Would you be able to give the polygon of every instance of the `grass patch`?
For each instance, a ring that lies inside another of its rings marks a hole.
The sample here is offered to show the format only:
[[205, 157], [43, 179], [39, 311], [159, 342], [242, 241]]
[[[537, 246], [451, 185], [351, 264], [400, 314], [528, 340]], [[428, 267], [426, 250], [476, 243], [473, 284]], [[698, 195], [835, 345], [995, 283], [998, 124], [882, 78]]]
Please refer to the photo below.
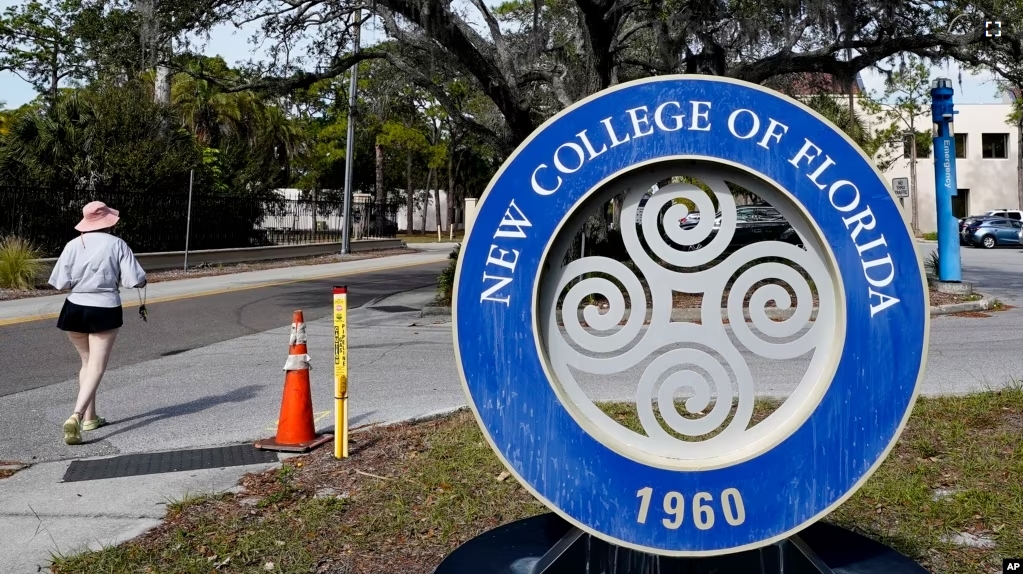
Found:
[[35, 287], [42, 265], [37, 261], [41, 256], [41, 252], [29, 242], [20, 238], [11, 236], [0, 240], [0, 288], [22, 290], [27, 290]]
[[[441, 560], [458, 545], [490, 528], [547, 510], [506, 474], [470, 415], [464, 411], [435, 421], [372, 428], [353, 435], [351, 458], [336, 462], [329, 447], [289, 460], [280, 468], [244, 477], [242, 493], [191, 499], [171, 511], [163, 525], [128, 543], [100, 551], [55, 559], [53, 573], [175, 572], [180, 574], [219, 572], [255, 573], [259, 572], [432, 573]], [[827, 519], [882, 541], [915, 558], [935, 574], [969, 574], [999, 571], [1002, 557], [1023, 555], [1023, 456], [1023, 383], [999, 391], [960, 397], [921, 399], [898, 445], [877, 472], [860, 491]], [[634, 405], [611, 404], [603, 407], [615, 419], [638, 431]], [[993, 548], [961, 547], [947, 538], [963, 532], [992, 540]], [[774, 402], [763, 401], [757, 405], [755, 420], [772, 410]]]
[[937, 241], [938, 237], [937, 232], [927, 232], [922, 234], [922, 239], [930, 241]]

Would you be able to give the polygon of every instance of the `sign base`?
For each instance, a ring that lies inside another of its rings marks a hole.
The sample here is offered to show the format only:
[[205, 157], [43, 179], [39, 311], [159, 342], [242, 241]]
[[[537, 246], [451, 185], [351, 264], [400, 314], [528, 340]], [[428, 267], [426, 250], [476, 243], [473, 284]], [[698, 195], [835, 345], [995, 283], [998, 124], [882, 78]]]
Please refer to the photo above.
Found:
[[676, 558], [653, 555], [613, 545], [579, 530], [552, 512], [513, 522], [484, 533], [459, 547], [442, 562], [433, 574], [580, 574], [598, 572], [605, 574], [702, 574], [714, 572], [738, 572], [752, 574], [928, 574], [925, 569], [907, 557], [884, 545], [834, 525], [818, 522], [792, 537], [759, 549], [705, 558]]

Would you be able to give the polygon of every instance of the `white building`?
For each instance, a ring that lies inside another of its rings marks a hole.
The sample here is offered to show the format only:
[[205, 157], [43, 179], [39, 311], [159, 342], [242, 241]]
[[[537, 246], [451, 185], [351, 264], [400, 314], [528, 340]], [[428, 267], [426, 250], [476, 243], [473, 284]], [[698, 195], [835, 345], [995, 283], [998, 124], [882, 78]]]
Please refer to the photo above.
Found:
[[[957, 104], [953, 127], [955, 132], [957, 195], [952, 198], [953, 213], [957, 218], [997, 209], [1020, 209], [1017, 191], [1018, 128], [1006, 121], [1013, 107], [1006, 95], [1006, 102], [995, 104]], [[932, 145], [925, 157], [918, 157], [916, 175], [919, 215], [918, 220], [921, 233], [936, 230], [935, 165]], [[910, 177], [910, 158], [907, 150], [885, 173], [888, 182], [897, 177]], [[929, 112], [918, 119], [920, 130], [933, 126]], [[907, 221], [911, 221], [910, 198], [906, 198], [904, 211]]]
[[[952, 198], [953, 214], [958, 218], [998, 209], [1022, 209], [1017, 192], [1018, 128], [1007, 121], [1012, 108], [1010, 96], [1005, 95], [1001, 104], [968, 104], [956, 103], [953, 129], [956, 137], [956, 172], [958, 194]], [[932, 143], [924, 154], [918, 153], [916, 169], [916, 185], [919, 231], [923, 233], [936, 231], [935, 163]], [[795, 87], [796, 92], [808, 95], [830, 91], [843, 106], [848, 102], [846, 89], [825, 74], [807, 74], [803, 81], [807, 85]], [[910, 178], [910, 147], [898, 146], [896, 159], [882, 174], [890, 187], [894, 178]], [[862, 81], [858, 78], [853, 87], [854, 107], [872, 131], [885, 127], [882, 118], [869, 116], [859, 101], [863, 90]], [[915, 129], [920, 132], [932, 131], [933, 125], [928, 105], [927, 112], [915, 119]], [[903, 199], [903, 214], [908, 225], [912, 222], [912, 197]]]

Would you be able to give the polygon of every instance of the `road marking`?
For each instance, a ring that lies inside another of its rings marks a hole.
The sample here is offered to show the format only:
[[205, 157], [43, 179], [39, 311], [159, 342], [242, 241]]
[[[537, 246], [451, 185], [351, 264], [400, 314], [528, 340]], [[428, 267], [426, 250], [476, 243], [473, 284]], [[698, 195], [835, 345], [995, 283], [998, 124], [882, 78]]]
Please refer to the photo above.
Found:
[[[317, 413], [315, 413], [314, 424], [317, 423], [325, 418], [330, 415], [333, 411], [328, 410]], [[268, 427], [264, 430], [271, 431], [277, 431], [278, 422], [274, 422], [272, 427]]]
[[[155, 298], [146, 301], [147, 306], [158, 303], [210, 296], [228, 293], [304, 282], [315, 281], [346, 276], [427, 265], [441, 262], [445, 260], [447, 256], [442, 259], [409, 263], [404, 263], [370, 268], [347, 272], [334, 273], [287, 280], [273, 281], [229, 288], [225, 288], [171, 296]], [[60, 312], [37, 315], [33, 315], [0, 320], [0, 327], [57, 318]], [[122, 308], [128, 308], [139, 307], [139, 302], [122, 302]]]

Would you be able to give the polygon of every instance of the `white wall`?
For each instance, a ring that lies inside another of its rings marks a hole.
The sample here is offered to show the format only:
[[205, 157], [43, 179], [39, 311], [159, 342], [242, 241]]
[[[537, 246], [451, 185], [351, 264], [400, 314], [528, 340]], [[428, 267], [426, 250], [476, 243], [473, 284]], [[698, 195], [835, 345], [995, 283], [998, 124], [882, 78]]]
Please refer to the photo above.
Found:
[[[312, 230], [314, 225], [311, 206], [301, 205], [291, 205], [285, 215], [269, 216], [265, 217], [261, 228], [280, 229], [288, 229], [300, 231]], [[318, 218], [321, 229], [336, 231], [341, 229], [342, 213], [320, 214]], [[395, 192], [393, 197], [402, 204], [397, 211], [396, 222], [399, 232], [405, 232], [407, 225], [407, 210], [404, 192]], [[437, 226], [434, 195], [429, 193], [429, 202], [426, 208], [426, 232], [436, 232]], [[443, 229], [447, 230], [447, 193], [441, 189], [440, 194], [441, 220]], [[301, 190], [292, 188], [274, 190], [288, 200], [297, 200], [301, 198]], [[417, 205], [413, 215], [413, 230], [422, 232], [422, 205]], [[360, 198], [369, 199], [373, 196], [357, 194], [355, 205], [359, 204]], [[456, 222], [464, 206], [456, 205]], [[416, 198], [422, 197], [426, 192], [416, 191]], [[455, 230], [464, 229], [464, 224], [458, 223]]]
[[[437, 226], [435, 211], [436, 202], [431, 191], [428, 203], [425, 207], [426, 211], [426, 232], [436, 232]], [[405, 201], [405, 193], [401, 193], [401, 206], [397, 211], [396, 222], [400, 232], [405, 232], [407, 227], [407, 201]], [[447, 192], [439, 190], [441, 222], [444, 230], [447, 230]], [[413, 231], [423, 232], [423, 222], [422, 218], [423, 206], [418, 202], [413, 214]], [[456, 222], [462, 206], [456, 205]], [[425, 193], [417, 190], [415, 198], [419, 198]], [[463, 224], [459, 223], [454, 227], [458, 230], [463, 228]]]
[[[1017, 190], [1018, 129], [1005, 120], [1011, 111], [1011, 104], [970, 104], [956, 105], [955, 109], [960, 112], [955, 116], [954, 130], [958, 134], [966, 134], [966, 157], [956, 159], [957, 189], [967, 189], [965, 210], [967, 215], [1003, 208], [1020, 209]], [[934, 231], [936, 226], [935, 183], [935, 164], [933, 147], [929, 158], [918, 158], [916, 171], [920, 230], [924, 232]], [[984, 158], [982, 154], [982, 134], [1007, 134], [1006, 158]], [[910, 177], [910, 159], [899, 158], [885, 175], [890, 185], [892, 177]], [[911, 221], [910, 198], [905, 198], [905, 211], [907, 221]], [[928, 128], [932, 125], [930, 115], [920, 118], [921, 125]]]

